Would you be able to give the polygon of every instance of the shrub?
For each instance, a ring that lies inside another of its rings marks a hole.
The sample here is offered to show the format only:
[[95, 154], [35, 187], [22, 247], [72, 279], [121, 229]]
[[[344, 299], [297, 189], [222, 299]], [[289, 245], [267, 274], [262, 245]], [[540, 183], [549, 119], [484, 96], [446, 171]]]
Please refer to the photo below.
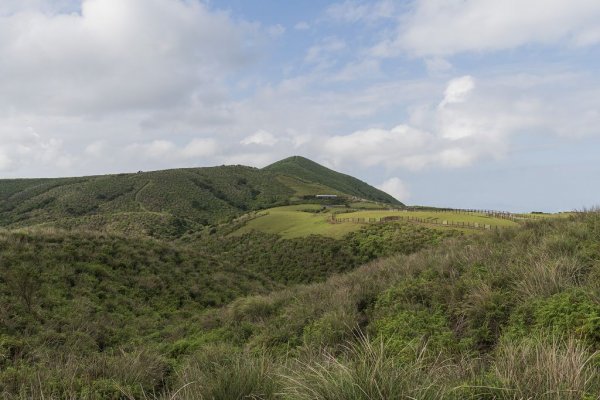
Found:
[[230, 347], [216, 346], [208, 346], [191, 358], [179, 373], [175, 387], [180, 389], [168, 394], [166, 398], [176, 400], [233, 400], [252, 399], [261, 400], [274, 399], [280, 389], [276, 374], [274, 373], [275, 365], [266, 354], [250, 354]]
[[600, 303], [596, 297], [584, 289], [572, 289], [565, 292], [557, 294], [546, 299], [539, 299], [533, 302], [522, 305], [511, 317], [511, 323], [507, 333], [510, 337], [522, 337], [539, 332], [548, 332], [559, 335], [566, 335], [577, 336], [585, 339], [593, 346], [600, 347]]

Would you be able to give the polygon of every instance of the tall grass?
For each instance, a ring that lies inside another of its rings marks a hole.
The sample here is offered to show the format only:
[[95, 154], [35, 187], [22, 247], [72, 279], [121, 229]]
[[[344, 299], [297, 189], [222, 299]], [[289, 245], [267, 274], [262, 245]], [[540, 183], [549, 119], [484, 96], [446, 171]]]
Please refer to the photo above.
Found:
[[537, 399], [552, 400], [585, 399], [600, 398], [598, 358], [599, 352], [592, 352], [579, 341], [573, 338], [561, 338], [550, 336], [540, 336], [522, 340], [518, 342], [509, 341], [499, 344], [492, 373], [502, 387], [497, 396], [501, 398]]
[[386, 344], [380, 340], [373, 342], [362, 335], [356, 342], [349, 343], [343, 355], [335, 356], [325, 351], [318, 360], [292, 363], [282, 376], [285, 383], [284, 398], [296, 400], [379, 400], [409, 398], [428, 399], [440, 398], [443, 390], [443, 380], [447, 369], [452, 366], [445, 360], [438, 358], [430, 359], [425, 348], [415, 348], [414, 358], [401, 360], [388, 351]]
[[276, 394], [278, 390], [278, 379], [275, 369], [275, 362], [264, 353], [250, 354], [228, 348], [219, 346], [207, 348], [189, 361], [184, 369], [179, 373], [177, 383], [178, 389], [166, 395], [164, 399], [191, 400], [207, 400], [270, 399], [276, 398]]

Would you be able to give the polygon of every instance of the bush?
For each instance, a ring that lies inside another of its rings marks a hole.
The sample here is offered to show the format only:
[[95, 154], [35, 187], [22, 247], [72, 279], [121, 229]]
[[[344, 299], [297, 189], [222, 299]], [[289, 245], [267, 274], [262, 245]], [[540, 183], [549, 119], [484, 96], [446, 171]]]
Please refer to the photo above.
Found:
[[510, 337], [524, 337], [533, 333], [546, 332], [558, 335], [578, 336], [597, 348], [600, 348], [600, 303], [595, 295], [583, 289], [572, 289], [565, 292], [557, 294], [546, 299], [539, 299], [533, 302], [524, 304], [513, 314], [507, 333]]
[[188, 360], [187, 364], [182, 369], [174, 386], [180, 389], [168, 394], [166, 398], [176, 400], [233, 400], [252, 399], [261, 400], [274, 399], [280, 389], [276, 374], [274, 372], [275, 366], [269, 357], [264, 354], [249, 354], [230, 347], [216, 346], [208, 346]]

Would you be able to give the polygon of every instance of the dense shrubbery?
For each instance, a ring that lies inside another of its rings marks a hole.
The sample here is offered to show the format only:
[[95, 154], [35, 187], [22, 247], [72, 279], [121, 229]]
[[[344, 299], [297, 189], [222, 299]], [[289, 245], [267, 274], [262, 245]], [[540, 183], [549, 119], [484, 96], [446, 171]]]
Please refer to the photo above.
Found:
[[[245, 212], [289, 204], [299, 188], [308, 187], [319, 191], [332, 191], [341, 195], [355, 195], [369, 199], [396, 202], [390, 196], [356, 179], [327, 169], [306, 159], [286, 163], [285, 172], [275, 166], [261, 170], [243, 166], [225, 166], [206, 168], [195, 168], [75, 178], [0, 180], [0, 226], [12, 228], [44, 224], [61, 227], [78, 227], [86, 229], [101, 229], [108, 232], [130, 232], [138, 229], [140, 233], [163, 237], [180, 236], [189, 231], [198, 231], [199, 226], [226, 223]], [[150, 230], [148, 220], [172, 219], [170, 231]], [[308, 170], [312, 171], [309, 182], [304, 175]], [[299, 167], [290, 172], [286, 168], [295, 165]], [[284, 172], [294, 177], [282, 177], [278, 174]], [[295, 178], [294, 171], [302, 175]], [[328, 188], [323, 182], [334, 186]]]
[[244, 166], [224, 166], [222, 167], [186, 169], [78, 178], [17, 180], [2, 180], [0, 195], [0, 226], [24, 226], [42, 223], [56, 223], [66, 219], [68, 224], [89, 228], [89, 221], [82, 217], [93, 217], [97, 229], [105, 217], [117, 222], [123, 216], [121, 224], [132, 220], [135, 227], [136, 221], [159, 216], [177, 218], [189, 229], [195, 224], [203, 224], [223, 222], [246, 211], [284, 204], [292, 194], [292, 190], [277, 181], [271, 173]]
[[[340, 240], [316, 236], [286, 241], [274, 235], [250, 234], [240, 237], [223, 237], [208, 235], [202, 240], [167, 242], [143, 237], [127, 238], [122, 236], [50, 229], [0, 232], [0, 387], [6, 396], [22, 393], [25, 398], [36, 395], [38, 389], [57, 398], [95, 396], [99, 398], [119, 397], [125, 392], [137, 398], [144, 392], [161, 391], [163, 386], [174, 379], [174, 369], [185, 356], [207, 346], [222, 343], [242, 345], [257, 331], [253, 325], [269, 319], [279, 311], [281, 304], [265, 295], [289, 284], [322, 281], [335, 273], [350, 271], [365, 260], [399, 251], [407, 253], [435, 244], [452, 233], [433, 230], [414, 225], [393, 224], [373, 226]], [[227, 304], [239, 296], [260, 293], [263, 297], [247, 297], [224, 315], [216, 307]], [[378, 232], [389, 235], [393, 242], [383, 246], [371, 246], [372, 236]], [[315, 335], [323, 335], [315, 323]], [[128, 364], [140, 369], [126, 371]], [[37, 378], [44, 383], [38, 388]]]
[[[528, 223], [522, 228], [447, 239], [442, 246], [429, 246], [439, 242], [445, 233], [406, 224], [375, 225], [346, 237], [344, 242], [315, 237], [286, 241], [265, 234], [167, 245], [156, 240], [134, 241], [112, 236], [53, 233], [3, 233], [0, 238], [1, 269], [0, 280], [0, 387], [5, 398], [29, 398], [302, 399], [482, 398], [487, 399], [595, 399], [600, 391], [600, 324], [600, 214], [591, 213], [566, 219]], [[406, 253], [371, 262], [355, 270], [329, 277], [330, 273], [351, 270], [335, 263], [336, 257], [355, 262], [395, 252]], [[330, 263], [330, 269], [317, 269], [319, 259]], [[285, 287], [288, 283], [325, 280], [321, 282]], [[311, 278], [304, 265], [315, 268]], [[221, 309], [209, 306], [231, 302]]]
[[[325, 283], [291, 288], [265, 296], [244, 298], [235, 301], [220, 314], [220, 323], [211, 328], [223, 332], [224, 342], [241, 349], [244, 363], [261, 362], [270, 366], [265, 373], [246, 394], [261, 398], [310, 399], [470, 398], [503, 399], [597, 399], [600, 392], [600, 340], [598, 336], [600, 315], [600, 215], [593, 213], [562, 221], [546, 221], [528, 224], [524, 228], [502, 231], [481, 237], [470, 237], [416, 254], [373, 262], [353, 272], [328, 279]], [[190, 384], [180, 398], [189, 399], [208, 398], [202, 384]], [[184, 365], [175, 387], [194, 381], [195, 375]], [[276, 394], [262, 389], [277, 386]], [[248, 376], [239, 371], [240, 382]]]

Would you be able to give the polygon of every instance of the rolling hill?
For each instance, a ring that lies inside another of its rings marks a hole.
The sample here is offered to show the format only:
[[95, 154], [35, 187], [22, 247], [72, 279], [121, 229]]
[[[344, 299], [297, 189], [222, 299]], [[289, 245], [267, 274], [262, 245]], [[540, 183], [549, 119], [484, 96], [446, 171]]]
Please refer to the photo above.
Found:
[[292, 157], [263, 169], [241, 166], [227, 166], [180, 169], [112, 175], [49, 179], [24, 179], [0, 180], [0, 226], [13, 228], [36, 225], [49, 225], [65, 228], [81, 227], [85, 229], [148, 234], [155, 236], [178, 236], [206, 225], [213, 225], [229, 222], [233, 218], [249, 211], [290, 204], [300, 200], [299, 193], [303, 196], [325, 193], [348, 197], [354, 196], [373, 201], [401, 204], [390, 196], [354, 178], [330, 170], [302, 157]]
[[367, 184], [351, 176], [334, 171], [301, 156], [293, 156], [267, 166], [263, 170], [272, 172], [281, 175], [296, 178], [302, 181], [315, 183], [334, 190], [333, 195], [337, 192], [369, 200], [396, 205], [402, 205], [402, 203], [388, 194]]
[[[262, 169], [239, 166], [185, 169], [75, 178], [0, 180], [0, 398], [12, 399], [243, 399], [369, 399], [424, 398], [437, 399], [594, 398], [600, 387], [597, 357], [600, 351], [600, 246], [600, 218], [597, 212], [530, 218], [505, 219], [486, 213], [389, 207], [401, 204], [365, 183], [296, 156]], [[337, 194], [345, 204], [325, 207], [315, 194]], [[500, 229], [459, 230], [467, 222], [496, 226]], [[438, 224], [438, 219], [462, 224]]]

